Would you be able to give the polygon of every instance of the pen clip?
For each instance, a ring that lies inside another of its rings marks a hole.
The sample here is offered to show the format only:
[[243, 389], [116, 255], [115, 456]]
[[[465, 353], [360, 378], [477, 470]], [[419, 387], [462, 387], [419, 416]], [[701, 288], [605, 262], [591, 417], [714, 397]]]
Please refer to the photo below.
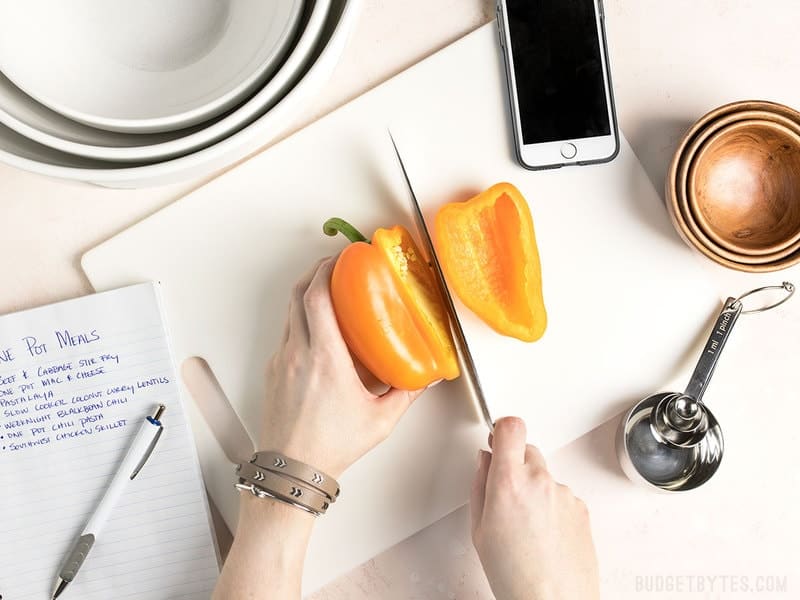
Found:
[[143, 467], [151, 455], [163, 432], [163, 427], [159, 424], [158, 426], [159, 428], [155, 436], [149, 445], [143, 457], [134, 469], [130, 476], [130, 480], [132, 480], [136, 477]]
[[166, 408], [164, 404], [160, 404], [157, 409], [154, 415], [146, 417], [146, 421], [159, 428], [140, 461], [134, 469], [130, 476], [130, 480], [133, 480], [141, 470], [151, 455], [163, 432], [163, 426], [159, 419], [164, 412]]

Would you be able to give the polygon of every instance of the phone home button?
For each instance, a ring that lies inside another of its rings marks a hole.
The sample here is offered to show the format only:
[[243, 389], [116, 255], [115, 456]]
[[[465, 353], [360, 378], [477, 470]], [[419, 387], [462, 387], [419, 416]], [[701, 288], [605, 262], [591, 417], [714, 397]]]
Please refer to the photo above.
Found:
[[561, 155], [566, 159], [570, 159], [574, 158], [577, 154], [577, 149], [575, 145], [571, 143], [565, 143], [561, 146], [560, 151]]

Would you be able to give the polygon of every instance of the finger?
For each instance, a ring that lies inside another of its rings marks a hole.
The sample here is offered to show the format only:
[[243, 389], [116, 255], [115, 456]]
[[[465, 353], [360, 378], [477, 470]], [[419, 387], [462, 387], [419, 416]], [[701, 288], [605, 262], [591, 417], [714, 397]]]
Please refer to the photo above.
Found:
[[546, 462], [544, 456], [538, 448], [532, 445], [527, 445], [525, 451], [525, 464], [531, 467], [535, 470], [541, 469], [543, 470], [547, 470]]
[[[290, 320], [291, 319], [287, 318], [281, 338], [279, 347], [285, 346], [289, 338], [290, 332]], [[291, 298], [290, 300], [290, 313], [291, 311]]]
[[290, 300], [289, 315], [286, 332], [286, 343], [290, 339], [295, 339], [307, 343], [309, 339], [309, 330], [304, 309], [303, 298], [315, 275], [323, 259], [316, 262], [310, 270], [296, 283]]
[[470, 507], [472, 530], [474, 533], [480, 523], [482, 518], [485, 501], [486, 486], [488, 474], [491, 462], [491, 453], [481, 450], [479, 452], [478, 468], [474, 478], [471, 490]]
[[364, 387], [372, 396], [377, 397], [388, 391], [391, 388], [380, 380], [351, 352], [350, 357], [354, 366], [355, 371], [359, 379]]
[[563, 496], [572, 500], [576, 500], [571, 488], [564, 484], [559, 483], [555, 483], [556, 488]]
[[303, 303], [312, 343], [320, 343], [339, 352], [346, 352], [346, 347], [334, 310], [330, 286], [331, 276], [337, 260], [332, 256], [321, 263], [303, 297]]
[[302, 347], [306, 346], [310, 343], [310, 339], [305, 314], [302, 308], [302, 302], [297, 300], [298, 292], [296, 289], [290, 302], [287, 332], [286, 345], [293, 343], [298, 344]]
[[503, 467], [523, 465], [525, 461], [526, 441], [526, 427], [523, 420], [515, 417], [508, 417], [498, 420], [495, 426], [492, 443], [493, 457], [492, 464]]
[[414, 401], [425, 390], [408, 391], [395, 388], [390, 388], [389, 390], [375, 399], [383, 423], [388, 430], [384, 432], [387, 436], [393, 430], [396, 424]]

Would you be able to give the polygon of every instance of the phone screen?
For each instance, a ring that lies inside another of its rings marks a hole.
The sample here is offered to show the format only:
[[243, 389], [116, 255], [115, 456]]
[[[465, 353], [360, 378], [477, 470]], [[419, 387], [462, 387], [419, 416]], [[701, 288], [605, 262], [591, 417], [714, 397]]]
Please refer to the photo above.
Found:
[[608, 135], [611, 131], [604, 79], [603, 66], [594, 0], [507, 0], [507, 16], [514, 68], [523, 143], [532, 144]]

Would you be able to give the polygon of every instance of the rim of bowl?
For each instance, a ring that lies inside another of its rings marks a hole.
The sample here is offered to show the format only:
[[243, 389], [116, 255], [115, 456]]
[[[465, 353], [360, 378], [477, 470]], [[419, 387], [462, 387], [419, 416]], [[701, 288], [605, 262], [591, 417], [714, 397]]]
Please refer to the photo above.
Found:
[[[266, 113], [262, 114], [245, 127], [211, 145], [179, 157], [147, 165], [103, 169], [57, 165], [19, 156], [12, 153], [0, 150], [0, 161], [14, 167], [48, 176], [102, 185], [140, 188], [183, 180], [211, 164], [220, 164], [215, 170], [228, 166], [277, 140], [285, 126], [278, 124], [281, 117], [285, 118], [294, 114], [294, 109], [309, 102], [308, 89], [319, 85], [330, 76], [355, 24], [364, 0], [343, 0], [329, 16], [324, 30], [329, 31], [305, 73], [280, 101]], [[269, 133], [270, 139], [264, 139], [263, 133], [266, 129]], [[224, 159], [224, 165], [216, 162]]]
[[702, 132], [690, 146], [680, 165], [676, 185], [681, 212], [691, 230], [700, 241], [712, 250], [731, 260], [748, 264], [762, 264], [782, 259], [800, 248], [800, 231], [785, 242], [762, 250], [748, 252], [725, 243], [712, 231], [691, 193], [693, 179], [698, 160], [712, 142], [733, 129], [760, 122], [782, 128], [792, 133], [800, 140], [800, 124], [778, 115], [772, 115], [779, 120], [746, 118], [738, 119], [721, 119]]
[[800, 263], [800, 252], [795, 253], [783, 259], [763, 264], [748, 264], [730, 260], [714, 252], [702, 244], [690, 232], [681, 218], [675, 214], [673, 208], [676, 201], [674, 189], [667, 184], [665, 191], [671, 219], [678, 234], [687, 245], [718, 264], [734, 270], [755, 273], [764, 273], [782, 270]]
[[[110, 163], [120, 163], [120, 168], [145, 166], [188, 155], [209, 146], [242, 129], [276, 104], [297, 84], [309, 66], [308, 62], [321, 42], [331, 9], [330, 0], [323, 5], [317, 0], [312, 3], [304, 2], [311, 8], [306, 17], [303, 29], [286, 48], [278, 67], [261, 86], [247, 94], [233, 109], [202, 124], [183, 129], [156, 134], [126, 133], [100, 129], [109, 135], [144, 136], [168, 136], [168, 139], [127, 146], [110, 146], [74, 141], [39, 130], [16, 118], [13, 114], [0, 110], [0, 122], [38, 143], [64, 153]], [[39, 104], [42, 108], [52, 112], [52, 108]], [[302, 22], [305, 15], [301, 14], [298, 23]], [[91, 127], [81, 122], [75, 122], [85, 127]], [[296, 54], [301, 47], [304, 53]], [[9, 79], [10, 86], [17, 86]], [[308, 29], [313, 24], [315, 29]], [[17, 88], [24, 95], [24, 90]]]
[[68, 118], [87, 126], [112, 132], [134, 134], [156, 134], [190, 128], [215, 119], [235, 107], [256, 92], [281, 64], [291, 46], [302, 19], [305, 0], [287, 0], [293, 2], [288, 11], [288, 18], [281, 31], [275, 44], [261, 62], [247, 75], [233, 86], [228, 86], [226, 91], [204, 103], [187, 108], [173, 114], [135, 118], [94, 115], [83, 110], [66, 105], [18, 83], [18, 78], [6, 73], [7, 78], [25, 93], [39, 103]]
[[710, 111], [697, 120], [687, 131], [681, 139], [670, 163], [665, 181], [665, 199], [669, 215], [677, 232], [686, 244], [717, 263], [734, 270], [749, 272], [770, 272], [780, 270], [800, 263], [800, 253], [775, 262], [757, 265], [740, 263], [726, 258], [715, 253], [701, 243], [690, 230], [681, 211], [676, 192], [677, 173], [679, 165], [687, 147], [701, 130], [716, 119], [729, 115], [750, 110], [762, 110], [779, 114], [798, 114], [795, 110], [785, 105], [771, 101], [757, 100], [746, 100], [725, 104]]

